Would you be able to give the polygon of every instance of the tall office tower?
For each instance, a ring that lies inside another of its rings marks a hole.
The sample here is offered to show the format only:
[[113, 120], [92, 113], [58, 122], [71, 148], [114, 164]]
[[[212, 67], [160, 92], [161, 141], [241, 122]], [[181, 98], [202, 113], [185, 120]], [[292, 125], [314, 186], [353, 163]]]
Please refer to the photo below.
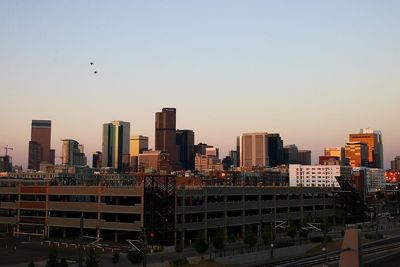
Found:
[[51, 157], [50, 147], [51, 141], [51, 120], [32, 120], [31, 129], [31, 140], [29, 143], [29, 149], [28, 168], [30, 169], [39, 170], [40, 166], [40, 163], [51, 163], [52, 158]]
[[219, 170], [223, 170], [223, 164], [222, 166], [221, 161], [219, 158], [219, 149], [211, 146], [208, 146], [205, 150], [204, 154], [196, 153], [195, 160], [195, 169], [199, 171]]
[[311, 151], [309, 150], [300, 150], [298, 151], [299, 159], [299, 164], [304, 165], [311, 165]]
[[241, 156], [240, 149], [240, 136], [237, 136], [236, 139], [236, 143], [237, 159], [237, 165], [234, 166], [236, 167], [240, 167], [240, 154]]
[[339, 158], [341, 166], [342, 165], [346, 165], [345, 151], [344, 147], [325, 147], [324, 152], [324, 156], [327, 157], [335, 157]]
[[268, 134], [268, 149], [269, 163], [270, 167], [274, 167], [283, 164], [283, 141], [278, 133], [271, 133], [273, 134]]
[[0, 156], [0, 172], [12, 172], [12, 158], [8, 155], [3, 155], [5, 156]]
[[240, 163], [238, 152], [236, 150], [232, 150], [230, 151], [229, 152], [229, 157], [230, 157], [232, 161], [232, 165], [235, 167], [239, 167]]
[[93, 153], [92, 158], [92, 168], [101, 168], [102, 166], [102, 153], [99, 151], [95, 151], [97, 152]]
[[65, 139], [61, 141], [63, 142], [62, 146], [62, 164], [77, 166], [85, 166], [87, 163], [87, 159], [84, 153], [84, 146], [80, 144], [76, 141], [71, 139]]
[[129, 153], [130, 123], [121, 121], [112, 121], [111, 123], [107, 123], [103, 124], [102, 159], [102, 167], [112, 167], [120, 172], [125, 171], [129, 171]]
[[400, 170], [400, 156], [396, 156], [394, 159], [394, 160], [391, 161], [391, 170]]
[[168, 153], [169, 154], [172, 170], [178, 170], [181, 168], [179, 158], [179, 147], [176, 143], [176, 108], [163, 108], [161, 112], [156, 112], [155, 129], [155, 150], [160, 150]]
[[139, 154], [142, 154], [143, 152], [148, 150], [148, 144], [149, 138], [145, 136], [139, 135], [135, 135], [137, 136], [131, 136], [130, 141], [130, 167], [131, 171], [136, 172], [138, 172], [138, 164]]
[[265, 167], [269, 166], [268, 149], [268, 135], [265, 131], [261, 133], [245, 133], [241, 135], [240, 140], [240, 167], [248, 168], [255, 167]]
[[148, 148], [149, 138], [145, 136], [139, 135], [135, 135], [137, 136], [131, 136], [130, 139], [130, 156], [137, 156], [147, 150], [148, 150]]
[[49, 163], [54, 165], [55, 163], [55, 149], [50, 149], [50, 162]]
[[219, 159], [219, 148], [213, 147], [208, 147], [207, 146], [205, 155], [211, 157], [215, 157]]
[[356, 134], [349, 134], [349, 142], [362, 142], [368, 144], [368, 161], [369, 167], [378, 168], [383, 168], [383, 150], [382, 135], [380, 131], [366, 128], [360, 130], [360, 133]]
[[204, 155], [206, 154], [206, 148], [211, 148], [212, 146], [202, 143], [200, 143], [194, 146], [194, 148], [195, 154], [199, 154]]
[[368, 166], [368, 145], [367, 143], [359, 142], [348, 142], [345, 147], [345, 157], [349, 159], [349, 163], [353, 168], [356, 167]]
[[194, 145], [194, 132], [191, 130], [177, 130], [176, 133], [176, 143], [179, 147], [180, 162], [183, 170], [194, 170], [194, 163], [195, 158]]
[[284, 158], [283, 160], [285, 165], [294, 164], [298, 164], [299, 162], [299, 154], [297, 146], [295, 144], [291, 144], [291, 145], [286, 146], [283, 148], [284, 154]]

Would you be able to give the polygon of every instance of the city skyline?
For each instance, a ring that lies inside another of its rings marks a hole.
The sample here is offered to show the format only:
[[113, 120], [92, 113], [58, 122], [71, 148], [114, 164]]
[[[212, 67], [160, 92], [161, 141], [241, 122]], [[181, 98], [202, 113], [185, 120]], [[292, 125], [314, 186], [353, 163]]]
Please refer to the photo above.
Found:
[[312, 150], [314, 164], [326, 146], [343, 146], [348, 140], [348, 135], [366, 127], [381, 130], [383, 135], [385, 168], [390, 167], [390, 160], [400, 153], [398, 138], [400, 129], [394, 109], [400, 96], [399, 90], [400, 34], [399, 1], [372, 2], [366, 1], [323, 3], [317, 1], [293, 2], [289, 5], [278, 2], [255, 1], [251, 3], [231, 1], [193, 3], [179, 2], [135, 3], [121, 2], [117, 4], [44, 1], [40, 3], [30, 2], [5, 1], [0, 3], [0, 31], [2, 35], [0, 46], [0, 90], [2, 97], [0, 144], [12, 146], [13, 163], [27, 166], [28, 145], [31, 119], [48, 119], [52, 121], [51, 148], [56, 149], [56, 157], [61, 155], [62, 139], [71, 138], [85, 145], [86, 155], [101, 150], [101, 125], [107, 121], [120, 120], [132, 122], [131, 134], [150, 136], [149, 146], [154, 148], [154, 113], [167, 106], [177, 108], [177, 129], [192, 129], [196, 134], [196, 143], [203, 142], [220, 148], [222, 157], [235, 147], [235, 137], [246, 132], [280, 133], [285, 144], [296, 144], [302, 149]]
[[[140, 133], [132, 132], [132, 126], [131, 122], [127, 121], [113, 120], [112, 123], [102, 123], [102, 129], [100, 132], [101, 139], [104, 139], [104, 127], [107, 125], [111, 125], [114, 123], [121, 123], [129, 125], [129, 141], [136, 137], [140, 136], [147, 139], [148, 147], [149, 150], [157, 151], [154, 146], [155, 139], [145, 136]], [[69, 140], [76, 141], [71, 139], [64, 138], [53, 141], [51, 146], [58, 141], [61, 143], [60, 148], [55, 148], [56, 158], [56, 164], [61, 162], [64, 157], [64, 141]], [[312, 156], [311, 160], [311, 164], [318, 164], [320, 156], [326, 156], [326, 149], [333, 148], [326, 145], [321, 148], [321, 151], [314, 151], [310, 150]], [[226, 156], [229, 156], [230, 150], [235, 149], [236, 144], [229, 148], [219, 155], [219, 158], [222, 159]], [[393, 158], [385, 158], [385, 162], [384, 169], [389, 169], [392, 161], [396, 156], [391, 157]], [[28, 166], [23, 164], [23, 160], [20, 162], [15, 162], [15, 160], [12, 153], [10, 155], [13, 159], [13, 165], [22, 165], [25, 170]], [[85, 154], [90, 155], [97, 152], [102, 150], [102, 145], [100, 145], [100, 149], [89, 151], [85, 149]], [[274, 136], [276, 135], [280, 135], [280, 133], [266, 132], [259, 132], [253, 134], [262, 134]], [[369, 128], [360, 128], [359, 131], [355, 131], [347, 133], [347, 136], [356, 135], [355, 132], [360, 132], [366, 129], [369, 130]], [[287, 147], [294, 145], [286, 141], [284, 136], [281, 135], [283, 144]], [[350, 142], [345, 139], [344, 143], [337, 145], [343, 148]], [[88, 156], [87, 165], [92, 167], [92, 159]], [[194, 144], [205, 143], [202, 141], [195, 140]], [[185, 131], [189, 131], [177, 128], [176, 129], [177, 132]], [[219, 149], [221, 148], [217, 144], [210, 144]], [[241, 133], [240, 136], [249, 135], [249, 133]], [[51, 120], [44, 120], [49, 123], [53, 124]], [[132, 141], [128, 142], [128, 147], [131, 147], [131, 142]], [[83, 143], [81, 143], [82, 148], [87, 146]], [[173, 107], [176, 117], [179, 111], [175, 111]], [[29, 151], [29, 140], [28, 142], [27, 154]], [[154, 128], [152, 133], [156, 132], [156, 128]], [[39, 120], [32, 120], [32, 125], [35, 121]], [[172, 108], [162, 108], [167, 110]], [[236, 136], [233, 140], [236, 141]], [[58, 151], [61, 156], [58, 156]], [[132, 151], [130, 156], [133, 156]], [[28, 154], [24, 156], [29, 156]], [[127, 136], [124, 138], [127, 139]]]

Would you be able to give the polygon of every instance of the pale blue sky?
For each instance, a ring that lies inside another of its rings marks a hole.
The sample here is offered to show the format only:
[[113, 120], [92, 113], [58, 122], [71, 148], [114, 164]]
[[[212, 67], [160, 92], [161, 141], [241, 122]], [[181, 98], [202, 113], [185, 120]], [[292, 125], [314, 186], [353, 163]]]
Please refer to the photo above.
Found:
[[[400, 93], [400, 1], [145, 1], [30, 1], [2, 0], [0, 4], [0, 77], [1, 114], [0, 144], [8, 144], [15, 147], [13, 162], [26, 165], [31, 119], [51, 119], [53, 123], [53, 147], [61, 154], [61, 138], [74, 138], [85, 145], [89, 158], [93, 151], [101, 149], [101, 124], [113, 120], [131, 121], [133, 134], [149, 135], [151, 145], [154, 140], [154, 113], [164, 107], [177, 107], [178, 128], [192, 128], [196, 133], [196, 142], [205, 142], [220, 147], [224, 154], [235, 146], [235, 137], [243, 132], [264, 131], [281, 133], [286, 144], [296, 143], [301, 149], [312, 149], [314, 159], [321, 154], [324, 146], [344, 145], [350, 133], [365, 127], [382, 129], [386, 164], [400, 151], [398, 138], [400, 131], [397, 110]], [[90, 60], [95, 62], [95, 68], [89, 65]]]

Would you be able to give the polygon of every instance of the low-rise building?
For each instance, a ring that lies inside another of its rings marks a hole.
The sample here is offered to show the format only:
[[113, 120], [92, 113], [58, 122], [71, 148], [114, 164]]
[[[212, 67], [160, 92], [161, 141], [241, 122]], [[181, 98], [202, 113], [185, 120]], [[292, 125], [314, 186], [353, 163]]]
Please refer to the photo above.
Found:
[[290, 186], [320, 187], [339, 187], [339, 183], [337, 182], [336, 177], [340, 176], [348, 180], [352, 179], [351, 178], [351, 167], [347, 166], [333, 165], [308, 165], [291, 164], [289, 167], [289, 182]]

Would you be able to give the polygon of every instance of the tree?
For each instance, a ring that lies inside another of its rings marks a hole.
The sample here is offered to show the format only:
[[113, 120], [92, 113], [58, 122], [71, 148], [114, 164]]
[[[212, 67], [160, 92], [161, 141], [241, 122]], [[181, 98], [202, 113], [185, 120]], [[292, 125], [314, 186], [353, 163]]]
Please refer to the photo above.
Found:
[[64, 258], [62, 258], [58, 266], [61, 267], [68, 267], [68, 263], [66, 259]]
[[91, 248], [90, 247], [88, 256], [86, 258], [85, 263], [87, 267], [98, 267], [99, 265], [99, 261], [97, 257], [97, 255], [94, 249], [95, 248]]
[[28, 264], [28, 267], [36, 267], [36, 265], [32, 259]]
[[322, 218], [320, 226], [321, 232], [323, 235], [323, 243], [325, 244], [327, 241], [327, 236], [329, 232], [330, 232], [332, 227], [330, 223], [326, 217]]
[[270, 245], [272, 240], [271, 239], [271, 229], [270, 231], [269, 227], [265, 227], [261, 235], [262, 240], [264, 245], [268, 246]]
[[212, 243], [214, 248], [218, 250], [220, 250], [224, 249], [225, 243], [224, 233], [220, 230], [218, 231], [217, 231], [216, 235], [213, 239]]
[[287, 234], [293, 241], [296, 236], [298, 231], [298, 229], [295, 223], [294, 222], [290, 222], [289, 227], [287, 229]]
[[201, 258], [203, 261], [204, 257], [204, 254], [207, 250], [209, 246], [209, 245], [205, 240], [201, 233], [196, 237], [194, 244], [194, 247], [197, 253], [201, 254]]
[[376, 194], [376, 198], [380, 200], [385, 199], [385, 196], [383, 192], [381, 191], [377, 191]]
[[143, 254], [141, 251], [135, 250], [133, 251], [129, 251], [127, 257], [128, 255], [128, 260], [133, 264], [137, 264], [139, 265], [143, 260], [144, 255]]
[[228, 237], [229, 242], [232, 243], [236, 242], [236, 238], [235, 234], [231, 233]]
[[245, 231], [244, 242], [246, 244], [250, 246], [250, 247], [254, 247], [256, 245], [257, 241], [257, 237], [254, 233], [252, 227], [247, 227]]
[[51, 247], [49, 250], [48, 259], [46, 263], [46, 267], [58, 267], [58, 261], [57, 259], [58, 255], [57, 251], [55, 247]]
[[112, 260], [113, 264], [119, 263], [118, 262], [120, 258], [120, 253], [117, 251], [116, 250], [113, 254]]

